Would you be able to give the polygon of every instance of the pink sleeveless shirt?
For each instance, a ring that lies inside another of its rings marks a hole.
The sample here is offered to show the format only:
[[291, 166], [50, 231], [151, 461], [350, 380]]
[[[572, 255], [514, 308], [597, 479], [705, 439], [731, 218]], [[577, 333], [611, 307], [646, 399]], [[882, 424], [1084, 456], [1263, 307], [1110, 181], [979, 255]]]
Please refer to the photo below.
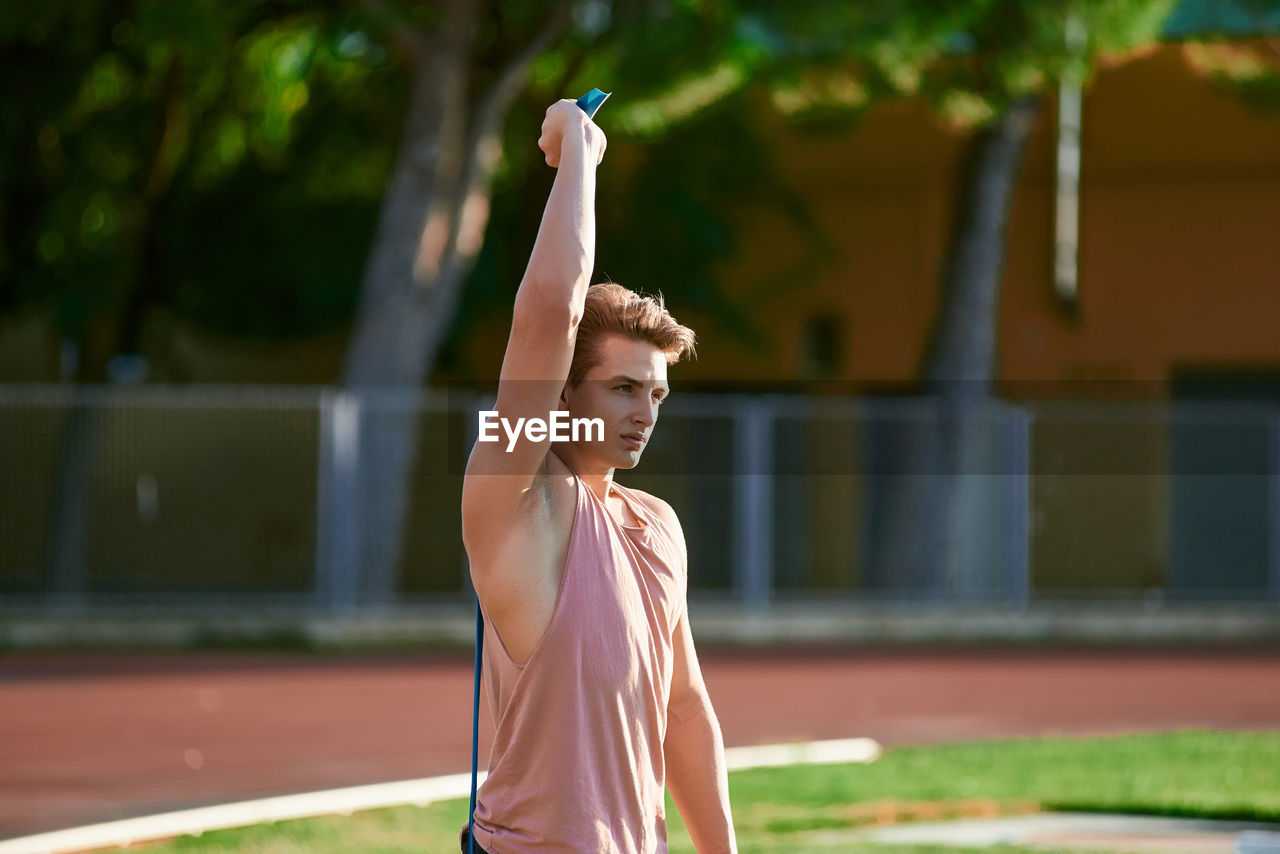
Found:
[[687, 580], [683, 534], [671, 528], [625, 487], [613, 486], [641, 523], [637, 528], [618, 524], [593, 492], [575, 476], [576, 508], [562, 581], [550, 626], [523, 667], [513, 661], [486, 619], [484, 658], [487, 695], [497, 728], [486, 780], [479, 792], [475, 820], [475, 841], [492, 854], [539, 852], [646, 854], [666, 851], [664, 742], [673, 662], [673, 634], [684, 611]]

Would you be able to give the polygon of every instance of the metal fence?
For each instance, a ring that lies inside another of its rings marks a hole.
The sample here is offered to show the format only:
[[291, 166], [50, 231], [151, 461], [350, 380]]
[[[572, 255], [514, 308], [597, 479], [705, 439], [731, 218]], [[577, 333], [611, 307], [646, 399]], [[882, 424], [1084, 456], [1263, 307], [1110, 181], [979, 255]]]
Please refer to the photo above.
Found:
[[[1046, 600], [1280, 602], [1280, 406], [1270, 403], [1022, 401], [986, 404], [957, 414], [940, 401], [920, 398], [842, 398], [769, 395], [677, 395], [665, 407], [642, 464], [618, 480], [664, 497], [678, 511], [688, 540], [692, 592], [766, 610], [772, 602], [795, 599], [974, 602], [1020, 607]], [[367, 396], [326, 388], [109, 387], [0, 386], [0, 608], [27, 614], [83, 611], [122, 604], [161, 607], [291, 605], [333, 613], [367, 605], [459, 600], [469, 595], [458, 513], [463, 466], [476, 430], [476, 416], [493, 398], [471, 391]], [[361, 575], [371, 526], [364, 490], [381, 487], [361, 466], [378, 425], [408, 417], [418, 441], [409, 479], [404, 543], [393, 574], [371, 581]], [[969, 436], [963, 459], [946, 461], [937, 452], [958, 430]], [[951, 497], [947, 515], [934, 513], [943, 495]]]

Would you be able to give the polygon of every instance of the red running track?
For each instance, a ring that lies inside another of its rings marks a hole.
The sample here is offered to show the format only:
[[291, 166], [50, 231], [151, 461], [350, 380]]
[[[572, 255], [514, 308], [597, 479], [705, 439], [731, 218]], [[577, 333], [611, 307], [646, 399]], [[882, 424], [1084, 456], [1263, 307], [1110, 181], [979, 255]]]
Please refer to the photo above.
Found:
[[[459, 772], [469, 769], [471, 662], [465, 655], [332, 656], [235, 653], [84, 655], [23, 654], [0, 656], [0, 838], [175, 809], [265, 796]], [[1097, 734], [1193, 728], [1268, 729], [1280, 728], [1280, 656], [1275, 649], [1158, 650], [930, 649], [871, 649], [703, 652], [703, 669], [729, 746], [868, 735], [887, 745], [1048, 734]]]

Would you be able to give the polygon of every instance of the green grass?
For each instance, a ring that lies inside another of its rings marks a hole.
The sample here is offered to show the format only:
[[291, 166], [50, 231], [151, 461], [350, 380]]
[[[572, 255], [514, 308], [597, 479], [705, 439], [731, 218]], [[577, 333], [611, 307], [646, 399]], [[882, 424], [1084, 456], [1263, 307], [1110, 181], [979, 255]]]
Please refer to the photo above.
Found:
[[[932, 846], [897, 846], [857, 843], [847, 837], [869, 821], [869, 812], [889, 810], [902, 818], [924, 815], [928, 805], [946, 804], [944, 812], [957, 813], [960, 804], [982, 802], [1000, 809], [1081, 810], [1280, 821], [1280, 733], [1187, 732], [1094, 739], [1052, 738], [968, 743], [892, 749], [871, 765], [797, 766], [736, 772], [729, 778], [736, 826], [742, 854], [773, 852], [861, 852], [873, 854], [959, 854], [966, 849]], [[243, 854], [327, 854], [455, 851], [457, 832], [466, 817], [466, 800], [415, 808], [404, 807], [210, 833], [147, 847], [149, 854], [173, 852], [232, 852]], [[675, 809], [669, 806], [669, 835], [672, 854], [694, 851]], [[989, 854], [1014, 854], [1032, 849], [995, 845]]]

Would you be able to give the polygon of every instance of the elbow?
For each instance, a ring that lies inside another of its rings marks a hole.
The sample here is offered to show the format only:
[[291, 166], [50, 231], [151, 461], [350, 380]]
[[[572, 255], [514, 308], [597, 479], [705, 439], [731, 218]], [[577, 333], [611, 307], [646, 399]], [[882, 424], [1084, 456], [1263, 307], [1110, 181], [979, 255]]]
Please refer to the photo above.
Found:
[[564, 325], [567, 326], [570, 335], [576, 335], [578, 328], [582, 321], [584, 313], [583, 306], [579, 304], [569, 306], [568, 314], [564, 319]]
[[691, 688], [676, 696], [672, 696], [668, 704], [668, 711], [669, 725], [678, 725], [700, 719], [708, 720], [714, 718], [714, 713], [711, 706], [709, 698], [705, 691]]

